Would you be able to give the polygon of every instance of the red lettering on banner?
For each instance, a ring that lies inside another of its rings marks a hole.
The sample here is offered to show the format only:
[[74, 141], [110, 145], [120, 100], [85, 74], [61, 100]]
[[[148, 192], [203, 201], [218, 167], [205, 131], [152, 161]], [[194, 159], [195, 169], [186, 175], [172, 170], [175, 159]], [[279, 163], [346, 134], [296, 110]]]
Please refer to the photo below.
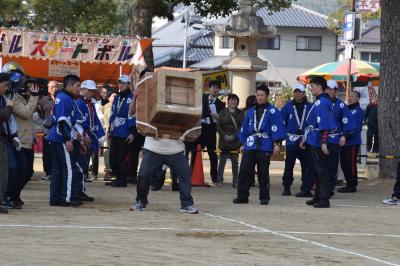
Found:
[[41, 56], [45, 56], [45, 54], [43, 50], [44, 46], [48, 43], [45, 41], [34, 41], [34, 44], [37, 44], [37, 47], [32, 51], [31, 56], [35, 56], [38, 52]]

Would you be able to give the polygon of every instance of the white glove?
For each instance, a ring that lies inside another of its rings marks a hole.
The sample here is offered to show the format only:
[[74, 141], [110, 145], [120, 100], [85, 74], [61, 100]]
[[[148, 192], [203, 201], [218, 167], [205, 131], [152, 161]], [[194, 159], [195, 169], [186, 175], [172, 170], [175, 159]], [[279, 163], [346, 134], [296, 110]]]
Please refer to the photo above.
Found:
[[22, 147], [21, 143], [18, 137], [14, 137], [12, 141], [13, 143], [13, 145], [17, 151], [19, 151], [23, 148]]

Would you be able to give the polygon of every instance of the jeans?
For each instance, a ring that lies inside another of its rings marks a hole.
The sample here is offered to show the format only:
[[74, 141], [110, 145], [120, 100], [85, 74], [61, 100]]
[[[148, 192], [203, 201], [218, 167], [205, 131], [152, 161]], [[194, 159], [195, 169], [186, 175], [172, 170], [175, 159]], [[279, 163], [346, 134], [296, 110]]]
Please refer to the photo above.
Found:
[[254, 150], [247, 150], [249, 151], [244, 151], [241, 162], [240, 167], [238, 178], [238, 188], [237, 195], [239, 199], [248, 199], [251, 182], [252, 178], [254, 175], [254, 169], [257, 164], [258, 170], [258, 181], [260, 190], [259, 197], [260, 200], [270, 200], [270, 183], [269, 172], [270, 158], [270, 154], [264, 151]]
[[171, 170], [178, 179], [179, 183], [179, 189], [180, 195], [181, 207], [186, 207], [194, 205], [193, 200], [191, 194], [191, 172], [187, 161], [183, 152], [177, 153], [178, 154], [166, 155], [158, 154], [148, 150], [144, 149], [143, 152], [143, 157], [140, 168], [139, 173], [137, 188], [137, 195], [136, 200], [141, 202], [145, 205], [149, 204], [147, 199], [150, 187], [153, 181], [153, 179], [160, 170], [163, 164], [165, 164], [169, 166]]
[[235, 183], [237, 183], [238, 173], [238, 160], [239, 156], [238, 151], [232, 151], [237, 153], [223, 152], [220, 155], [220, 160], [218, 166], [218, 177], [217, 182], [219, 183], [223, 183], [224, 175], [224, 171], [227, 159], [230, 158], [232, 166], [232, 172], [233, 178], [232, 182]]
[[392, 196], [395, 197], [399, 198], [400, 200], [400, 162], [399, 160], [397, 167], [397, 173], [396, 182], [394, 188], [394, 192]]

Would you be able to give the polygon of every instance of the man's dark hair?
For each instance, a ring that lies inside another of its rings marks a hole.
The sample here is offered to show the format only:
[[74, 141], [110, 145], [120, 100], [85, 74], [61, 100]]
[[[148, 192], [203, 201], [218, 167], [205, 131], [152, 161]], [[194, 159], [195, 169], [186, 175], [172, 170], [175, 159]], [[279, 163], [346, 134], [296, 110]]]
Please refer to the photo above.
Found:
[[261, 85], [257, 86], [256, 91], [261, 90], [259, 91], [264, 91], [266, 93], [267, 97], [270, 93], [269, 87], [265, 84], [259, 84]]
[[65, 88], [69, 87], [67, 86], [69, 85], [73, 85], [78, 82], [80, 82], [80, 78], [76, 75], [71, 74], [66, 76], [65, 76], [63, 81], [64, 87]]
[[310, 82], [310, 84], [313, 84], [320, 85], [322, 88], [324, 92], [327, 87], [327, 81], [323, 78], [318, 76], [313, 78], [312, 78]]
[[6, 73], [0, 73], [0, 83], [7, 82], [10, 80], [10, 74]]
[[209, 87], [210, 88], [214, 86], [217, 86], [220, 90], [221, 88], [221, 84], [218, 80], [214, 80], [210, 82]]
[[361, 98], [361, 95], [359, 91], [357, 91], [353, 90], [352, 92], [356, 94], [359, 99]]
[[235, 94], [231, 93], [233, 94], [229, 94], [228, 97], [228, 101], [232, 99], [236, 99], [239, 104], [239, 97]]

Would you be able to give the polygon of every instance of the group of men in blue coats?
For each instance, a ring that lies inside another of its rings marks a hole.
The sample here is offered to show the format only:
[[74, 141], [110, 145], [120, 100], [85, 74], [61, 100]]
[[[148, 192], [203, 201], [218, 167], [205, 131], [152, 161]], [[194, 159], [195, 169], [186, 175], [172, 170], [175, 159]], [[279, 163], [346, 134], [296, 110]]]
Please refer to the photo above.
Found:
[[[360, 94], [356, 91], [352, 91], [347, 105], [337, 97], [338, 84], [333, 80], [327, 81], [321, 77], [316, 77], [311, 80], [310, 87], [311, 93], [316, 99], [314, 103], [308, 102], [305, 92], [305, 87], [302, 83], [297, 84], [293, 91], [293, 100], [289, 101], [281, 110], [268, 103], [269, 91], [267, 85], [260, 85], [256, 90], [257, 104], [247, 111], [239, 136], [242, 143], [243, 155], [239, 172], [237, 197], [232, 202], [236, 204], [248, 203], [250, 184], [249, 170], [257, 167], [260, 190], [259, 199], [261, 204], [266, 206], [269, 202], [269, 173], [270, 156], [280, 152], [281, 143], [285, 140], [286, 144], [286, 154], [284, 174], [282, 178], [284, 189], [282, 195], [290, 197], [293, 180], [293, 169], [297, 158], [300, 162], [302, 171], [302, 182], [300, 191], [296, 193], [296, 197], [313, 197], [305, 203], [318, 208], [330, 208], [330, 199], [333, 195], [337, 180], [339, 161], [340, 161], [347, 185], [337, 190], [342, 193], [356, 192], [357, 184], [357, 157], [359, 148], [361, 144], [361, 133], [364, 114], [359, 104]], [[315, 191], [314, 196], [311, 191], [315, 184]]]

